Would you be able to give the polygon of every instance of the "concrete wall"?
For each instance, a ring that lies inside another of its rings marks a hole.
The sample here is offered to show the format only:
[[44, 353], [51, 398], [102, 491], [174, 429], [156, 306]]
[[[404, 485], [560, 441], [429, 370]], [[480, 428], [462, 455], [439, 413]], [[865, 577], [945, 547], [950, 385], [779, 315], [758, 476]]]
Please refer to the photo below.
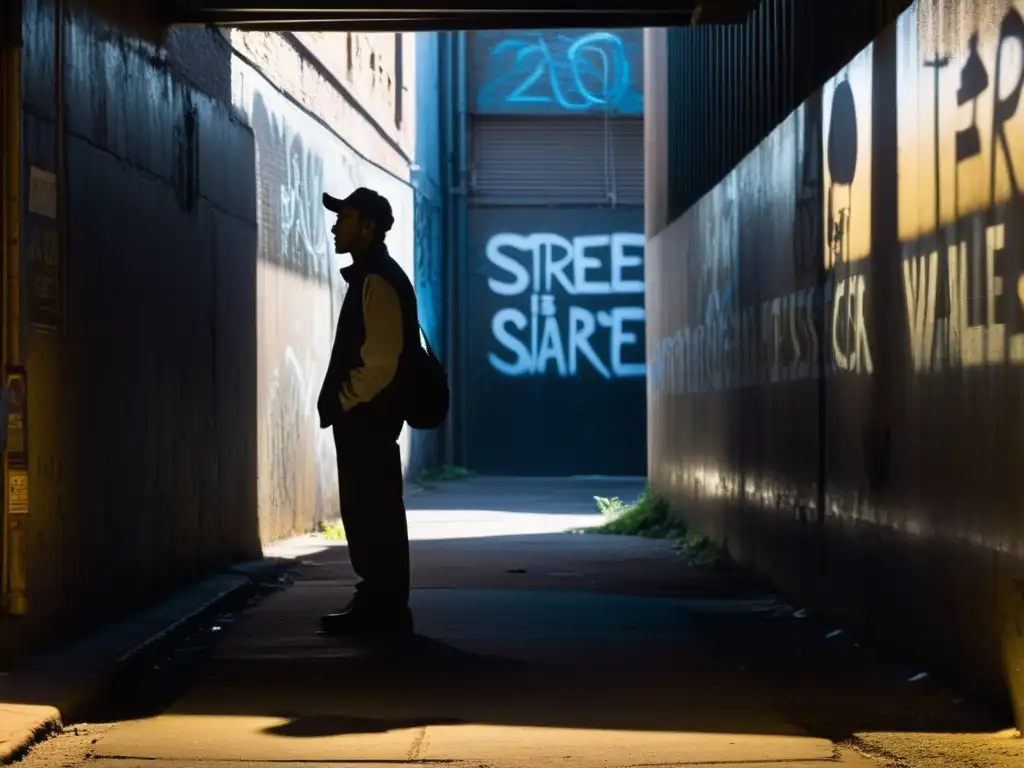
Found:
[[[396, 52], [396, 35], [353, 36], [351, 67], [328, 54], [346, 40], [196, 29], [150, 35], [160, 46], [110, 26], [76, 6], [64, 27], [63, 83], [67, 137], [58, 142], [55, 131], [54, 20], [51, 0], [26, 0], [23, 24], [23, 187], [20, 354], [13, 361], [27, 365], [30, 507], [14, 524], [7, 568], [27, 591], [27, 614], [15, 618], [6, 639], [37, 650], [59, 631], [80, 632], [233, 562], [259, 556], [261, 543], [312, 528], [319, 519], [337, 515], [337, 480], [330, 434], [317, 429], [315, 406], [343, 291], [320, 198], [322, 190], [343, 197], [359, 184], [373, 187], [390, 198], [398, 221], [387, 242], [407, 271], [438, 257], [429, 240], [417, 250], [417, 210], [409, 173], [419, 142], [429, 155], [431, 134], [415, 127], [416, 60], [412, 36], [404, 36], [405, 55]], [[66, 226], [53, 209], [53, 178], [63, 154], [67, 166]], [[415, 474], [430, 456], [412, 434], [402, 436], [407, 471]], [[441, 290], [434, 278], [418, 284]], [[437, 66], [427, 53], [422, 66]]]
[[1020, 166], [1024, 151], [1024, 120], [1018, 102], [1023, 82], [1024, 2], [961, 0], [957, 3], [919, 2], [784, 122], [719, 185], [676, 221], [648, 230], [649, 471], [652, 482], [683, 514], [714, 535], [742, 562], [772, 576], [782, 588], [841, 626], [959, 676], [964, 685], [1014, 707], [1020, 724], [1024, 719], [1024, 483], [1017, 467], [1024, 450], [1020, 421], [1024, 340]]
[[[27, 588], [28, 614], [18, 618], [10, 639], [33, 649], [60, 630], [79, 631], [234, 561], [260, 555], [256, 510], [256, 271], [257, 223], [252, 132], [229, 106], [201, 91], [169, 66], [168, 53], [131, 39], [76, 11], [66, 25], [63, 75], [66, 133], [63, 144], [54, 140], [54, 18], [47, 0], [29, 0], [25, 3], [23, 74], [23, 206], [21, 248], [21, 354], [28, 373], [29, 510], [12, 533], [10, 567]], [[56, 171], [58, 151], [67, 157], [66, 242], [43, 173]], [[224, 47], [210, 55], [228, 56]]]

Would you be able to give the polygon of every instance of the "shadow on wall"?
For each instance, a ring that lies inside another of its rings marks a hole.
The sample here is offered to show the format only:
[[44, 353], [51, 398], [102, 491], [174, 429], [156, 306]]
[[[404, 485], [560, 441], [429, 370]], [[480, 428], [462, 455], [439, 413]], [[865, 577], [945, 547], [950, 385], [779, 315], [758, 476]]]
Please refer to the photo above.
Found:
[[332, 266], [331, 222], [321, 203], [324, 186], [324, 161], [282, 114], [275, 112], [260, 91], [255, 92], [249, 114], [256, 139], [259, 208], [258, 319], [260, 356], [258, 378], [260, 388], [258, 418], [260, 467], [259, 496], [261, 538], [266, 542], [312, 528], [318, 521], [334, 516], [337, 505], [337, 477], [331, 431], [320, 429], [316, 404], [330, 352], [335, 320], [345, 291]]
[[256, 512], [256, 197], [252, 132], [226, 106], [197, 91], [160, 64], [150, 45], [129, 39], [82, 11], [72, 11], [64, 27], [65, 64], [61, 72], [67, 128], [63, 142], [54, 140], [54, 10], [48, 0], [26, 0], [23, 22], [24, 190], [57, 168], [57, 151], [67, 157], [66, 247], [60, 248], [60, 226], [44, 196], [24, 195], [22, 241], [23, 359], [28, 371], [32, 496], [21, 542], [29, 607], [20, 638], [34, 650], [128, 612], [180, 586], [235, 562], [261, 555]]
[[[258, 499], [261, 540], [267, 542], [314, 529], [319, 522], [339, 515], [335, 448], [330, 430], [320, 430], [316, 404], [329, 356], [345, 287], [338, 271], [350, 258], [334, 254], [330, 231], [335, 219], [321, 205], [324, 191], [342, 198], [361, 185], [375, 189], [390, 200], [397, 223], [386, 238], [390, 251], [420, 288], [421, 306], [431, 307], [431, 281], [421, 282], [419, 266], [430, 247], [430, 234], [421, 232], [423, 221], [412, 184], [369, 161], [348, 143], [353, 133], [377, 130], [365, 123], [347, 126], [339, 133], [294, 103], [262, 72], [239, 55], [232, 60], [232, 101], [250, 121], [255, 138], [258, 239], [257, 288], [257, 441], [259, 461]], [[418, 477], [434, 435], [406, 430], [400, 439], [406, 473]], [[331, 84], [321, 82], [324, 92], [336, 95]]]
[[[652, 483], [727, 544], [738, 561], [756, 568], [836, 622], [959, 675], [964, 686], [1014, 707], [1018, 724], [1024, 721], [1024, 538], [1021, 419], [1024, 360], [1024, 269], [1019, 174], [1024, 142], [1024, 1], [963, 0], [954, 4], [917, 3], [783, 123], [716, 188], [649, 242], [648, 292], [652, 357], [649, 399]], [[705, 285], [697, 278], [715, 260], [734, 264], [724, 282]], [[733, 207], [728, 238], [714, 224], [725, 203]]]

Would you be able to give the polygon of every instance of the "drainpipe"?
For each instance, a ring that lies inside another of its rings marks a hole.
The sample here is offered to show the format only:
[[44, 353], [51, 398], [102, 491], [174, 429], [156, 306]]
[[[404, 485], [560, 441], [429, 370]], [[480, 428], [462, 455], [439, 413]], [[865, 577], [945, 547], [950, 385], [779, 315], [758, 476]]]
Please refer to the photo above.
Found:
[[[439, 82], [441, 93], [440, 115], [442, 143], [441, 150], [444, 206], [442, 242], [442, 270], [445, 297], [443, 311], [445, 338], [444, 343], [446, 366], [450, 384], [453, 390], [456, 386], [457, 366], [455, 361], [456, 319], [455, 305], [457, 300], [456, 285], [458, 266], [454, 236], [456, 231], [454, 215], [455, 211], [454, 181], [456, 164], [455, 159], [454, 125], [455, 121], [453, 42], [454, 32], [441, 32], [439, 43]], [[445, 423], [443, 464], [454, 464], [454, 422], [457, 417], [453, 403]], [[451, 395], [454, 402], [454, 390]]]
[[66, 338], [67, 330], [67, 296], [66, 285], [67, 227], [66, 205], [67, 199], [67, 167], [65, 89], [65, 28], [67, 13], [67, 0], [55, 0], [54, 40], [55, 118], [55, 128], [54, 147], [56, 182], [56, 203], [58, 255], [58, 267], [57, 278], [59, 286], [61, 306], [59, 307], [61, 336]]
[[466, 32], [460, 31], [456, 33], [456, 90], [457, 96], [456, 145], [457, 171], [454, 201], [456, 205], [456, 219], [454, 261], [458, 265], [457, 298], [457, 308], [453, 307], [458, 329], [455, 335], [452, 358], [457, 361], [457, 370], [460, 375], [455, 387], [458, 419], [456, 423], [456, 448], [455, 456], [460, 464], [466, 464], [465, 447], [465, 379], [466, 363], [464, 349], [466, 311], [468, 295], [466, 289], [469, 260], [467, 237], [468, 205], [469, 145], [468, 114], [468, 84]]
[[468, 84], [466, 60], [466, 36], [464, 32], [445, 32], [439, 52], [442, 90], [441, 113], [443, 142], [445, 207], [444, 225], [445, 345], [452, 404], [449, 417], [446, 421], [444, 459], [446, 463], [455, 464], [465, 461], [462, 455], [464, 443], [464, 377], [465, 365], [463, 345], [466, 297], [467, 242], [468, 116]]

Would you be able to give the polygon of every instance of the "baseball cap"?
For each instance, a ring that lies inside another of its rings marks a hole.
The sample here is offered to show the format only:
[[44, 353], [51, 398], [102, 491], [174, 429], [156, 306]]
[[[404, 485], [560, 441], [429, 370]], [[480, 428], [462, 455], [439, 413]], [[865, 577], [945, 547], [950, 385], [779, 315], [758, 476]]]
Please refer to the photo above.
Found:
[[326, 193], [323, 194], [323, 204], [326, 209], [339, 215], [344, 208], [354, 209], [375, 222], [378, 234], [382, 236], [390, 230], [395, 222], [391, 206], [387, 199], [378, 193], [365, 187], [359, 187], [344, 199], [336, 198]]

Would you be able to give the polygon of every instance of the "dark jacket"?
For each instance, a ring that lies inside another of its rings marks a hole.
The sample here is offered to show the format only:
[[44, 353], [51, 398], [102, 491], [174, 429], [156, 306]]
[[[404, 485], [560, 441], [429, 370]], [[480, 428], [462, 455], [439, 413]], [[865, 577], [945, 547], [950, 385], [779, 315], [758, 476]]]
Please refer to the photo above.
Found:
[[318, 402], [322, 426], [335, 426], [339, 435], [351, 436], [355, 440], [382, 438], [391, 441], [398, 439], [404, 420], [398, 401], [398, 389], [408, 365], [409, 351], [419, 346], [419, 323], [414, 289], [403, 269], [389, 254], [385, 245], [381, 244], [341, 271], [348, 287], [341, 309], [332, 353]]

